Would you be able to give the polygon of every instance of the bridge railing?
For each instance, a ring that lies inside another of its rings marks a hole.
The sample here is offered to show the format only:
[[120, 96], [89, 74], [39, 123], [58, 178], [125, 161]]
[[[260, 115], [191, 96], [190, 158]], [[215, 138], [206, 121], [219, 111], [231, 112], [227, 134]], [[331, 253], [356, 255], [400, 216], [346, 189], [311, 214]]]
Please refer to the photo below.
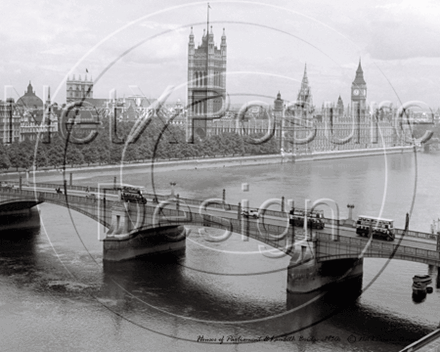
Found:
[[[415, 231], [408, 231], [406, 236], [410, 237], [421, 238], [437, 241], [438, 236], [437, 234]], [[331, 218], [320, 218], [327, 225], [339, 226], [349, 228], [353, 228], [352, 221], [329, 219]], [[221, 210], [224, 209], [231, 211], [238, 212], [239, 206], [226, 203], [224, 204], [210, 204], [209, 207]], [[282, 212], [278, 210], [272, 210], [270, 209], [265, 211], [265, 215], [280, 218], [287, 218], [287, 212]], [[185, 198], [180, 198], [180, 203], [181, 205], [185, 204], [195, 206], [199, 206], [202, 202], [201, 200]], [[169, 200], [169, 195], [157, 195], [159, 194], [146, 193], [145, 196], [149, 199], [154, 199], [154, 196], [159, 201]], [[20, 194], [19, 188], [0, 187], [0, 192], [11, 194], [11, 193]], [[62, 186], [58, 184], [42, 183], [37, 183], [35, 186], [53, 189]], [[84, 200], [88, 202], [90, 200], [85, 197], [70, 194], [67, 196], [72, 197], [76, 202], [80, 202]], [[71, 190], [86, 191], [87, 187], [85, 186], [67, 186], [67, 188]], [[22, 190], [21, 194], [26, 195], [33, 195], [35, 191], [27, 190]], [[402, 235], [405, 231], [402, 229], [395, 229], [396, 235]], [[88, 187], [90, 191], [97, 193], [99, 188], [93, 187]], [[116, 194], [118, 190], [106, 190], [106, 193]], [[55, 193], [48, 192], [44, 192], [46, 197], [50, 197]]]
[[[86, 192], [87, 189], [91, 192], [99, 193], [99, 188], [91, 186], [70, 185], [66, 185], [67, 190], [73, 190]], [[64, 183], [55, 184], [57, 183], [30, 183], [30, 186], [45, 188], [54, 189], [59, 187], [63, 190], [64, 185], [62, 184]], [[113, 194], [117, 194], [117, 190], [110, 189], [106, 189], [106, 193]]]
[[[409, 237], [425, 238], [426, 239], [437, 240], [438, 235], [436, 234], [421, 232], [411, 231], [407, 231], [409, 232], [405, 235]], [[398, 235], [402, 235], [404, 234], [404, 230], [402, 229], [395, 229], [395, 234]]]
[[360, 237], [346, 237], [340, 236], [338, 241], [332, 241], [331, 234], [320, 232], [316, 232], [315, 236], [318, 244], [317, 257], [322, 258], [333, 259], [359, 256], [364, 251], [365, 257], [381, 257], [386, 258], [405, 259], [420, 262], [440, 264], [440, 252], [433, 250], [413, 247], [399, 244], [397, 241], [391, 242], [380, 240], [373, 240], [367, 249], [366, 247], [368, 239]]

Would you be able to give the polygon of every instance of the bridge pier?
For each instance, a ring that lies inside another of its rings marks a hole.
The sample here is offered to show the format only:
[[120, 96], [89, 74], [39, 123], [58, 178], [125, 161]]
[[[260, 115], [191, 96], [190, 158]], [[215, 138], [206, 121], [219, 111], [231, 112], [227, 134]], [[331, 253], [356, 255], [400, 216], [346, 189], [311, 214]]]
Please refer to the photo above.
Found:
[[146, 215], [146, 206], [138, 203], [132, 204], [119, 202], [112, 207], [112, 223], [103, 242], [103, 261], [120, 261], [130, 259], [141, 256], [163, 254], [167, 253], [180, 254], [184, 253], [186, 246], [186, 229], [180, 225], [156, 226], [158, 227], [147, 226]]
[[314, 291], [329, 285], [345, 281], [363, 275], [363, 259], [352, 258], [346, 259], [337, 259], [326, 261], [318, 261], [315, 256], [314, 245], [313, 241], [296, 248], [288, 268], [287, 287], [287, 291], [291, 293], [306, 293]]
[[428, 268], [428, 273], [432, 278], [435, 283], [436, 283], [436, 288], [440, 288], [440, 287], [439, 269], [440, 268], [434, 265], [429, 265]]

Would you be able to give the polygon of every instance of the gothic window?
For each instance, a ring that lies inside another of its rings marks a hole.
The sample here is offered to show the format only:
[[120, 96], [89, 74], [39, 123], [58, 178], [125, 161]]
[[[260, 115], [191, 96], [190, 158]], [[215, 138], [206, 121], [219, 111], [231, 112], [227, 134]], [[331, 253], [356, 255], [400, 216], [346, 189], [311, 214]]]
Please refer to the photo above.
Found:
[[197, 76], [197, 72], [194, 72], [193, 79], [194, 85], [198, 86], [197, 85], [197, 81], [198, 77]]

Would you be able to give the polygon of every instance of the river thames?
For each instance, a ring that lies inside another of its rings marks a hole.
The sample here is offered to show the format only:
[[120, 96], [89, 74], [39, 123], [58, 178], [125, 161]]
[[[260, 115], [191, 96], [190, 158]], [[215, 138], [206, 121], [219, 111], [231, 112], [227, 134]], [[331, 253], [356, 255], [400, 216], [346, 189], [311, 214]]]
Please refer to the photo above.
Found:
[[[427, 265], [397, 260], [365, 259], [363, 280], [351, 282], [332, 291], [298, 295], [286, 293], [288, 257], [273, 259], [259, 254], [257, 241], [243, 241], [240, 235], [235, 235], [223, 242], [208, 244], [194, 227], [188, 237], [185, 257], [157, 260], [140, 259], [103, 266], [102, 260], [102, 243], [97, 240], [97, 223], [85, 216], [51, 204], [41, 204], [39, 208], [41, 219], [41, 229], [2, 233], [0, 251], [0, 335], [1, 351], [329, 351], [396, 351], [436, 328], [439, 324], [440, 290], [436, 289], [418, 304], [412, 300], [412, 275], [427, 273]], [[440, 156], [433, 154], [415, 154], [408, 153], [382, 157], [367, 157], [341, 160], [208, 169], [181, 170], [174, 172], [156, 172], [152, 176], [149, 169], [122, 174], [122, 182], [146, 187], [146, 191], [165, 194], [170, 192], [170, 182], [177, 182], [175, 191], [182, 197], [199, 199], [220, 198], [225, 188], [227, 203], [236, 204], [246, 198], [255, 209], [266, 200], [283, 196], [301, 206], [306, 199], [331, 198], [338, 203], [343, 217], [347, 215], [347, 204], [355, 204], [354, 215], [372, 215], [395, 219], [395, 227], [403, 227], [406, 213], [412, 211], [410, 229], [429, 232], [432, 221], [440, 216], [440, 187], [437, 178], [440, 173]], [[100, 183], [111, 183], [115, 174], [97, 172], [86, 176], [74, 176], [75, 184], [96, 186]], [[242, 183], [249, 183], [249, 192], [242, 191]]]

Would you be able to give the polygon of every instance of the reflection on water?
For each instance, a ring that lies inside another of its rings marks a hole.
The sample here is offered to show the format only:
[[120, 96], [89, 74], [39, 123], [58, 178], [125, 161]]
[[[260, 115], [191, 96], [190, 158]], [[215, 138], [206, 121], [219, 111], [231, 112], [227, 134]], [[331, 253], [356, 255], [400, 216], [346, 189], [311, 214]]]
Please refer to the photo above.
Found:
[[38, 210], [35, 207], [28, 210], [24, 210], [22, 214], [18, 214], [6, 215], [0, 216], [0, 233], [6, 231], [20, 231], [24, 229], [38, 229], [40, 226], [40, 218]]
[[39, 234], [39, 229], [26, 229], [28, 230], [0, 232], [0, 274], [7, 276], [12, 273], [15, 275], [32, 270], [35, 266], [36, 247], [35, 249], [36, 238]]

